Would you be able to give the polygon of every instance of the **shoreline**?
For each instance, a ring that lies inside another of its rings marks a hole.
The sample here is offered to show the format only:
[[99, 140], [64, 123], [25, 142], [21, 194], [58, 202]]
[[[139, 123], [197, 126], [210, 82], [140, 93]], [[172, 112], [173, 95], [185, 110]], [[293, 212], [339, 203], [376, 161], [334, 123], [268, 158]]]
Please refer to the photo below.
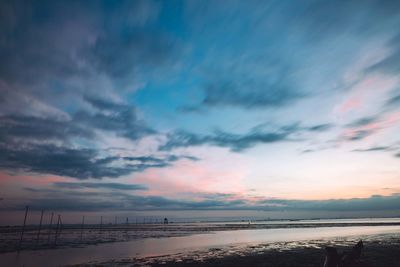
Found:
[[244, 266], [286, 267], [290, 266], [303, 267], [319, 267], [323, 266], [326, 246], [333, 246], [337, 248], [339, 252], [343, 252], [348, 251], [358, 240], [362, 239], [364, 243], [364, 249], [362, 253], [361, 259], [374, 267], [396, 267], [400, 266], [400, 234], [386, 234], [384, 235], [363, 236], [357, 237], [303, 241], [283, 242], [265, 243], [254, 245], [239, 245], [220, 247], [214, 247], [208, 249], [153, 257], [116, 259], [104, 262], [91, 262], [73, 265], [66, 265], [69, 267], [96, 267], [117, 266], [123, 267], [132, 266], [164, 266], [168, 267], [183, 266], [201, 266], [205, 267], [214, 266], [231, 266], [235, 267]]
[[[0, 261], [6, 262], [10, 266], [21, 266], [25, 264], [32, 266], [74, 266], [78, 267], [95, 266], [216, 266], [244, 266], [250, 264], [256, 266], [267, 266], [261, 262], [266, 261], [276, 264], [271, 266], [303, 266], [294, 264], [294, 260], [298, 258], [305, 258], [304, 266], [322, 266], [321, 262], [325, 255], [324, 246], [333, 246], [343, 248], [352, 246], [361, 239], [369, 249], [366, 255], [374, 260], [384, 257], [386, 262], [395, 261], [400, 262], [400, 226], [378, 227], [340, 227], [273, 229], [253, 229], [226, 231], [216, 231], [212, 233], [194, 234], [185, 236], [166, 238], [143, 238], [129, 242], [112, 242], [95, 245], [86, 245], [79, 247], [58, 247], [54, 249], [44, 249], [30, 250], [0, 254]], [[283, 265], [275, 265], [283, 261]], [[391, 253], [394, 249], [398, 253]], [[395, 265], [383, 265], [389, 267]]]
[[[54, 240], [55, 236], [54, 229], [43, 228], [39, 242], [37, 239], [37, 228], [32, 226], [27, 229], [24, 235], [24, 239], [19, 251], [46, 250], [62, 248], [83, 248], [88, 246], [118, 242], [126, 242], [148, 238], [158, 238], [179, 237], [225, 231], [247, 230], [278, 229], [313, 228], [332, 227], [389, 226], [400, 226], [400, 222], [361, 222], [351, 223], [347, 222], [341, 223], [305, 222], [307, 223], [292, 222], [288, 224], [274, 223], [268, 223], [256, 223], [252, 224], [244, 223], [211, 223], [207, 224], [201, 223], [171, 224], [167, 225], [157, 224], [107, 225], [100, 227], [97, 225], [88, 225], [82, 229], [77, 225], [66, 225], [62, 230], [58, 237], [56, 246], [54, 246]], [[18, 251], [18, 244], [20, 233], [15, 229], [0, 227], [0, 254], [14, 252]]]

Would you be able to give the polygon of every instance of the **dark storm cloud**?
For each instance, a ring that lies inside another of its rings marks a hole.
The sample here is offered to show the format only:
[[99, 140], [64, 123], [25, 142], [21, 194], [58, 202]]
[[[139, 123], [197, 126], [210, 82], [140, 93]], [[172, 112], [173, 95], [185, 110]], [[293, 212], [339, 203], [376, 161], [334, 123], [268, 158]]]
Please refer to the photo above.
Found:
[[234, 134], [221, 131], [217, 131], [212, 134], [206, 135], [197, 134], [183, 131], [178, 131], [171, 133], [167, 136], [167, 142], [159, 148], [163, 150], [169, 151], [175, 148], [184, 147], [198, 146], [207, 144], [222, 147], [227, 147], [233, 151], [238, 152], [242, 151], [255, 146], [259, 144], [274, 143], [286, 141], [294, 141], [299, 139], [291, 138], [296, 134], [306, 132], [321, 132], [327, 130], [334, 126], [327, 124], [322, 124], [309, 127], [302, 127], [297, 124], [284, 126], [274, 130], [267, 131], [262, 129], [265, 125], [260, 125], [255, 127], [249, 132], [245, 134]]
[[77, 189], [91, 188], [94, 189], [103, 189], [122, 190], [147, 190], [147, 187], [143, 185], [137, 184], [133, 184], [111, 183], [89, 183], [79, 182], [81, 183], [73, 182], [57, 182], [52, 185], [58, 188]]
[[[130, 107], [99, 99], [92, 99], [91, 103], [98, 108], [103, 108], [99, 112], [107, 111], [107, 114], [95, 115], [84, 120], [75, 118], [68, 120], [59, 120], [51, 118], [43, 118], [24, 116], [0, 116], [0, 168], [13, 172], [23, 172], [58, 175], [81, 179], [110, 177], [115, 178], [135, 172], [140, 172], [150, 168], [160, 168], [169, 166], [174, 162], [181, 159], [198, 160], [197, 158], [189, 156], [180, 156], [170, 155], [161, 157], [145, 156], [138, 156], [124, 157], [116, 156], [109, 152], [105, 153], [101, 150], [76, 147], [71, 145], [72, 139], [77, 138], [89, 140], [95, 136], [94, 129], [112, 130], [118, 134], [135, 140], [140, 137], [151, 132], [146, 126], [138, 124], [136, 119], [131, 111]], [[121, 115], [126, 111], [129, 115]]]
[[175, 58], [178, 45], [171, 36], [156, 25], [161, 11], [160, 3], [153, 1], [88, 1], [84, 2], [58, 1], [1, 1], [0, 9], [0, 167], [11, 172], [21, 171], [73, 177], [79, 179], [110, 177], [117, 177], [149, 168], [165, 167], [184, 157], [165, 156], [149, 161], [140, 160], [132, 161], [95, 148], [95, 143], [100, 135], [109, 135], [128, 138], [135, 141], [156, 131], [138, 117], [136, 107], [132, 103], [111, 101], [129, 90], [135, 90], [135, 84], [146, 82], [147, 77], [154, 77], [158, 70], [164, 66], [170, 67]]
[[149, 134], [155, 133], [155, 131], [149, 127], [142, 121], [137, 118], [136, 111], [134, 106], [112, 102], [104, 99], [86, 96], [85, 100], [98, 110], [94, 112], [82, 111], [77, 112], [74, 116], [74, 120], [78, 123], [85, 125], [90, 128], [113, 132], [120, 136], [135, 140]]
[[[225, 197], [217, 194], [214, 196], [211, 194], [203, 196], [203, 200], [187, 200], [168, 198], [160, 196], [143, 196], [133, 195], [126, 193], [129, 190], [119, 190], [111, 192], [93, 192], [69, 191], [65, 187], [63, 191], [51, 190], [35, 190], [31, 191], [33, 197], [30, 201], [32, 208], [38, 210], [44, 208], [50, 210], [81, 211], [90, 211], [113, 210], [117, 211], [130, 210], [245, 210], [280, 211], [364, 211], [391, 210], [398, 210], [400, 203], [400, 194], [395, 194], [388, 196], [373, 195], [373, 196], [366, 198], [316, 200], [267, 199], [255, 201], [249, 201], [244, 198], [231, 200], [229, 195]], [[12, 206], [4, 205], [2, 209], [14, 210], [23, 209], [25, 204], [13, 204]], [[39, 197], [45, 192], [46, 197]]]
[[196, 157], [183, 155], [179, 156], [173, 155], [169, 155], [163, 158], [158, 158], [150, 156], [140, 156], [132, 157], [134, 156], [126, 157], [121, 158], [127, 161], [132, 161], [136, 162], [137, 161], [142, 162], [146, 164], [161, 165], [167, 164], [177, 161], [181, 159], [185, 159], [193, 161], [197, 161], [201, 159]]
[[95, 130], [100, 129], [113, 132], [119, 135], [135, 140], [154, 131], [136, 119], [134, 107], [115, 103], [99, 99], [91, 99], [94, 106], [102, 109], [93, 114], [79, 112], [71, 119], [64, 119], [46, 118], [18, 115], [0, 116], [0, 167], [15, 172], [21, 171], [72, 177], [79, 179], [110, 177], [117, 177], [135, 172], [139, 172], [151, 167], [165, 167], [178, 159], [158, 159], [157, 163], [138, 160], [136, 163], [124, 162], [120, 167], [114, 164], [119, 158], [111, 154], [100, 156], [102, 152], [95, 149], [87, 149], [72, 145], [73, 140], [80, 138], [88, 141], [96, 136]]
[[120, 136], [135, 140], [146, 135], [156, 133], [142, 121], [137, 118], [135, 107], [131, 105], [120, 104], [98, 98], [85, 98], [96, 108], [96, 112], [91, 112], [82, 110], [75, 113], [71, 119], [66, 118], [60, 119], [49, 117], [45, 118], [41, 117], [24, 115], [8, 115], [0, 116], [0, 140], [23, 139], [26, 141], [46, 141], [53, 140], [66, 141], [77, 137], [89, 139], [95, 137], [95, 130], [98, 129], [115, 133]]
[[[34, 112], [46, 106], [62, 109], [67, 101], [71, 109], [71, 102], [78, 101], [88, 92], [101, 95], [110, 90], [120, 91], [134, 89], [136, 84], [142, 84], [148, 75], [154, 77], [158, 70], [175, 59], [176, 45], [166, 33], [158, 31], [155, 26], [161, 5], [152, 1], [87, 1], [83, 2], [57, 1], [2, 1], [0, 7], [0, 91], [4, 98], [0, 100], [0, 113], [19, 113]], [[17, 103], [26, 103], [16, 108]]]
[[177, 160], [176, 158], [172, 160], [168, 158], [162, 159], [150, 157], [124, 157], [123, 159], [127, 162], [126, 165], [127, 166], [134, 169], [136, 172], [140, 172], [148, 168], [161, 168], [171, 166], [171, 163]]
[[44, 78], [33, 75], [37, 73], [54, 76], [54, 78], [67, 77], [71, 75], [88, 75], [90, 70], [86, 64], [113, 76], [129, 75], [140, 66], [156, 66], [166, 61], [173, 48], [168, 39], [162, 32], [146, 31], [159, 12], [158, 4], [152, 1], [121, 1], [114, 3], [107, 1], [86, 1], [81, 3], [66, 1], [42, 1], [38, 3], [31, 1], [2, 1], [1, 9], [2, 13], [0, 29], [1, 45], [1, 57], [2, 61], [0, 72], [2, 78], [25, 79], [29, 74], [29, 78], [35, 80]]
[[51, 118], [43, 118], [28, 116], [14, 116], [0, 116], [0, 142], [8, 142], [14, 139], [29, 141], [34, 141], [43, 140], [47, 141], [54, 140], [66, 141], [73, 137], [92, 138], [94, 135], [92, 130], [88, 129], [69, 120], [59, 120]]
[[115, 158], [98, 158], [97, 151], [89, 149], [74, 149], [59, 147], [52, 145], [36, 145], [16, 147], [15, 145], [11, 148], [3, 144], [0, 148], [0, 168], [16, 172], [21, 171], [31, 173], [49, 174], [61, 176], [66, 176], [81, 179], [109, 177], [113, 178], [128, 174], [134, 171], [135, 168], [123, 166], [110, 166], [109, 163]]
[[160, 147], [160, 150], [171, 150], [175, 148], [184, 147], [198, 146], [206, 144], [229, 148], [233, 151], [241, 151], [254, 146], [261, 143], [272, 143], [284, 141], [288, 140], [289, 133], [285, 132], [257, 133], [252, 133], [241, 135], [231, 134], [223, 132], [219, 132], [212, 135], [200, 135], [192, 133], [180, 131], [168, 135], [168, 140], [165, 144]]
[[93, 149], [75, 148], [67, 148], [49, 144], [45, 145], [29, 144], [14, 144], [0, 143], [0, 168], [6, 170], [13, 172], [22, 172], [46, 174], [71, 177], [78, 179], [90, 179], [88, 178], [100, 179], [104, 177], [115, 178], [137, 172], [141, 172], [149, 168], [161, 168], [169, 166], [181, 157], [152, 158], [150, 157], [136, 157], [135, 160], [126, 157], [108, 156], [101, 156], [101, 151]]
[[[33, 1], [2, 1], [0, 9], [2, 13], [0, 25], [0, 85], [4, 100], [4, 106], [0, 107], [0, 113], [6, 112], [11, 113], [34, 113], [48, 106], [54, 108], [63, 98], [74, 96], [78, 97], [79, 93], [84, 88], [79, 88], [78, 83], [74, 85], [70, 84], [71, 79], [78, 80], [84, 77], [90, 78], [91, 68], [77, 55], [81, 49], [89, 44], [89, 33], [96, 34], [89, 13], [90, 8], [81, 7], [75, 2], [71, 2], [64, 5], [60, 2], [44, 1], [37, 3]], [[52, 115], [53, 110], [47, 109], [47, 115]], [[72, 29], [80, 22], [79, 29]], [[26, 105], [18, 106], [21, 102]], [[93, 90], [89, 86], [86, 90]], [[77, 22], [75, 26], [72, 21]]]
[[[136, 210], [206, 210], [243, 209], [247, 202], [243, 200], [223, 200], [220, 195], [216, 198], [210, 196], [210, 199], [205, 199], [201, 201], [183, 200], [168, 198], [160, 196], [144, 196], [132, 195], [125, 193], [128, 190], [108, 192], [94, 192], [66, 191], [64, 187], [63, 191], [51, 190], [37, 190], [33, 189], [31, 192], [33, 195], [37, 194], [39, 195], [45, 193], [47, 197], [51, 197], [52, 201], [42, 197], [34, 198], [30, 200], [30, 208], [35, 209], [59, 210], [68, 211], [90, 211], [113, 210], [119, 211]], [[23, 206], [17, 205], [10, 207], [1, 207], [1, 209], [23, 209]], [[32, 190], [28, 188], [27, 190]]]
[[282, 199], [268, 200], [263, 201], [266, 206], [263, 210], [300, 210], [323, 211], [364, 211], [387, 210], [394, 210], [398, 209], [400, 202], [400, 194], [394, 194], [390, 196], [385, 196], [375, 195], [368, 198], [339, 199], [323, 200], [312, 200], [308, 201], [304, 200], [286, 200]]

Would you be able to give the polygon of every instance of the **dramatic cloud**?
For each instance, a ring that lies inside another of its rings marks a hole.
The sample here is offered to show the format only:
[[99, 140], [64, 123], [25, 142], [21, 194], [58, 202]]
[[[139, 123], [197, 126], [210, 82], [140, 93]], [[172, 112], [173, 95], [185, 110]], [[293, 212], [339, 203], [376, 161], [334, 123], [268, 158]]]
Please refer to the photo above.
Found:
[[237, 106], [247, 108], [274, 107], [278, 107], [287, 105], [300, 98], [304, 95], [286, 83], [284, 74], [283, 76], [278, 78], [278, 81], [264, 81], [259, 77], [251, 79], [244, 77], [235, 77], [235, 74], [231, 74], [230, 80], [224, 81], [217, 81], [208, 85], [204, 89], [205, 97], [202, 104], [209, 106]]
[[[65, 176], [80, 179], [85, 179], [92, 178], [99, 179], [105, 177], [115, 178], [135, 172], [140, 172], [148, 168], [160, 168], [169, 166], [172, 162], [177, 161], [181, 157], [171, 156], [166, 158], [142, 157], [126, 157], [110, 156], [102, 157], [99, 150], [89, 149], [78, 149], [66, 148], [53, 145], [28, 145], [18, 146], [14, 144], [9, 145], [5, 144], [0, 144], [0, 168], [13, 172], [23, 172], [45, 174], [51, 174], [59, 176]], [[183, 157], [192, 160], [197, 160], [191, 157]]]
[[362, 140], [378, 132], [383, 126], [380, 120], [380, 116], [367, 116], [369, 117], [364, 117], [356, 120], [344, 126], [344, 132], [335, 140], [332, 142], [337, 142], [358, 141]]
[[0, 168], [14, 172], [22, 171], [30, 173], [51, 174], [61, 176], [66, 176], [81, 179], [109, 177], [117, 177], [128, 174], [139, 169], [143, 169], [143, 166], [109, 166], [115, 159], [111, 157], [101, 158], [97, 158], [97, 151], [89, 149], [71, 149], [59, 147], [52, 145], [41, 145], [17, 148], [14, 146], [10, 148], [4, 145], [0, 147]]
[[[302, 210], [367, 209], [371, 207], [392, 208], [399, 196], [343, 200], [309, 201], [306, 188], [310, 180], [324, 198], [337, 198], [341, 193], [332, 189], [336, 179], [359, 185], [366, 192], [347, 192], [346, 196], [368, 196], [396, 183], [399, 162], [391, 157], [381, 162], [373, 162], [374, 153], [352, 153], [379, 151], [399, 156], [398, 136], [400, 117], [399, 109], [400, 67], [399, 1], [379, 0], [322, 2], [313, 0], [290, 3], [283, 1], [62, 1], [5, 1], [0, 2], [0, 173], [6, 174], [0, 182], [9, 194], [37, 206], [69, 210], [154, 210], [159, 209]], [[249, 188], [256, 188], [275, 199], [246, 199]], [[300, 196], [298, 200], [286, 200], [288, 196]]]
[[347, 127], [352, 128], [360, 127], [368, 125], [378, 121], [379, 119], [379, 117], [378, 116], [375, 116], [371, 117], [367, 117], [361, 118], [347, 125]]
[[[392, 154], [393, 152], [400, 151], [400, 147], [398, 143], [397, 143], [386, 146], [375, 146], [367, 148], [361, 149], [357, 149], [351, 150], [354, 152], [389, 152]], [[396, 157], [399, 157], [399, 153], [397, 153], [393, 155]]]
[[149, 189], [146, 186], [137, 184], [133, 184], [111, 183], [88, 183], [80, 182], [82, 183], [70, 182], [57, 182], [53, 184], [54, 186], [59, 188], [76, 189], [83, 189], [87, 188], [96, 189], [102, 189], [121, 190], [145, 190]]
[[245, 134], [234, 134], [221, 131], [217, 131], [209, 135], [201, 135], [182, 131], [178, 131], [168, 134], [166, 143], [160, 147], [160, 150], [164, 150], [168, 151], [180, 147], [185, 147], [198, 146], [206, 144], [222, 147], [227, 147], [236, 152], [239, 152], [255, 146], [259, 144], [274, 143], [286, 141], [298, 141], [298, 139], [293, 135], [304, 132], [321, 132], [329, 129], [333, 126], [329, 124], [322, 124], [309, 127], [302, 127], [296, 124], [284, 126], [272, 131], [267, 131], [262, 129], [267, 125], [263, 124], [253, 128], [251, 131]]
[[[31, 208], [36, 209], [75, 211], [96, 211], [109, 210], [120, 211], [133, 210], [137, 211], [142, 210], [242, 210], [277, 211], [322, 211], [326, 212], [333, 211], [366, 211], [389, 210], [397, 210], [400, 203], [400, 194], [394, 194], [387, 196], [374, 195], [368, 198], [337, 199], [321, 200], [267, 199], [249, 200], [245, 198], [238, 198], [232, 199], [231, 195], [212, 194], [204, 195], [202, 200], [195, 200], [175, 199], [157, 196], [145, 196], [133, 195], [123, 192], [87, 192], [69, 191], [43, 190], [52, 200], [51, 202], [46, 198], [32, 198], [31, 202], [32, 204]], [[23, 209], [24, 205], [9, 207], [3, 207], [3, 209]], [[40, 190], [33, 190], [32, 194], [41, 194]], [[119, 191], [129, 191], [124, 189]]]
[[[108, 74], [112, 79], [116, 76], [120, 78], [137, 72], [139, 67], [148, 66], [157, 67], [168, 59], [172, 49], [171, 41], [161, 32], [148, 31], [160, 11], [158, 4], [152, 1], [122, 1], [117, 4], [106, 1], [95, 2], [90, 0], [84, 4], [63, 2], [43, 1], [40, 5], [27, 1], [4, 1], [2, 5], [2, 18], [0, 32], [2, 38], [1, 47], [1, 54], [2, 62], [0, 70], [0, 75], [8, 81], [36, 81], [42, 81], [52, 76], [56, 79], [85, 75], [93, 75], [93, 69]], [[11, 53], [16, 50], [20, 50], [18, 54]]]
[[16, 140], [25, 142], [29, 141], [36, 142], [40, 140], [44, 142], [55, 141], [67, 141], [74, 137], [93, 138], [94, 134], [92, 130], [75, 123], [70, 120], [58, 120], [50, 118], [44, 118], [25, 116], [0, 116], [0, 143], [3, 142], [8, 143]]
[[238, 135], [221, 132], [216, 133], [213, 135], [204, 135], [204, 136], [191, 133], [183, 132], [174, 132], [168, 136], [168, 142], [159, 148], [162, 150], [166, 150], [166, 151], [174, 149], [174, 148], [196, 146], [207, 144], [212, 145], [223, 147], [227, 147], [236, 152], [241, 151], [254, 146], [260, 143], [272, 143], [276, 142], [287, 141], [289, 133], [285, 132], [267, 133], [251, 133], [244, 135]]
[[363, 211], [367, 210], [371, 211], [376, 210], [397, 210], [400, 202], [400, 194], [394, 194], [390, 196], [385, 196], [375, 195], [368, 198], [339, 199], [323, 200], [319, 201], [289, 200], [282, 200], [278, 199], [274, 200], [266, 200], [263, 202], [267, 205], [266, 210], [297, 210], [340, 211]]
[[77, 123], [85, 125], [93, 129], [99, 129], [115, 133], [118, 135], [134, 140], [144, 136], [156, 132], [147, 126], [146, 126], [144, 122], [137, 119], [135, 107], [123, 104], [119, 104], [102, 99], [86, 96], [85, 100], [98, 110], [93, 113], [82, 111], [77, 112], [74, 116], [74, 118]]

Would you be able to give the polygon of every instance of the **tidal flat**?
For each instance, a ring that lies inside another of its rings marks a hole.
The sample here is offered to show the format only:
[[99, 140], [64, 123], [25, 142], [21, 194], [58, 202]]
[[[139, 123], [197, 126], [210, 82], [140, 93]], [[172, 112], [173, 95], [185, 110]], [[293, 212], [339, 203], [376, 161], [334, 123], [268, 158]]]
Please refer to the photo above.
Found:
[[239, 222], [174, 223], [167, 225], [158, 224], [136, 225], [104, 225], [100, 228], [95, 225], [89, 225], [82, 229], [73, 225], [65, 225], [57, 237], [50, 229], [43, 229], [38, 239], [37, 230], [34, 226], [27, 227], [22, 244], [18, 248], [19, 234], [18, 229], [2, 228], [0, 261], [8, 266], [161, 266], [242, 266], [246, 265], [257, 266], [321, 266], [325, 255], [324, 246], [335, 246], [342, 252], [362, 238], [365, 244], [363, 256], [375, 266], [399, 266], [400, 236], [400, 220], [396, 218], [379, 219], [279, 221]]

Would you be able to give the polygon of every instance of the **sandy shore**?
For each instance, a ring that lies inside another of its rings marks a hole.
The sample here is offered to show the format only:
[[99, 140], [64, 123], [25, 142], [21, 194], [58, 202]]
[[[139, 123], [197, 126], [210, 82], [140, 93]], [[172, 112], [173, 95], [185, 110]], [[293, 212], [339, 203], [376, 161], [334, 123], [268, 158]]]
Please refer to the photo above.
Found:
[[50, 229], [45, 226], [41, 229], [41, 233], [38, 240], [38, 226], [30, 226], [26, 228], [21, 246], [19, 248], [20, 232], [20, 227], [0, 227], [0, 253], [5, 253], [19, 250], [38, 250], [60, 248], [66, 248], [83, 247], [105, 243], [122, 242], [147, 238], [159, 238], [185, 236], [196, 234], [224, 231], [255, 229], [271, 229], [294, 228], [342, 227], [351, 226], [393, 226], [400, 225], [400, 222], [388, 222], [384, 223], [380, 222], [344, 223], [316, 223], [301, 223], [293, 222], [289, 224], [271, 223], [248, 224], [248, 223], [227, 224], [223, 223], [207, 223], [171, 224], [167, 225], [157, 224], [151, 224], [109, 225], [104, 225], [100, 227], [97, 225], [86, 225], [84, 229], [81, 229], [80, 225], [65, 225], [58, 235], [55, 243], [55, 228]]
[[[76, 267], [103, 266], [231, 266], [235, 267], [244, 266], [257, 266], [286, 267], [290, 266], [297, 267], [322, 267], [325, 255], [324, 247], [329, 246], [335, 246], [339, 252], [348, 251], [355, 243], [359, 238], [352, 237], [330, 240], [316, 240], [296, 242], [285, 242], [262, 244], [256, 245], [230, 246], [222, 248], [211, 248], [204, 250], [181, 254], [167, 255], [155, 257], [117, 259], [106, 262], [93, 262], [73, 266]], [[362, 237], [365, 245], [361, 259], [372, 266], [379, 267], [396, 267], [400, 266], [400, 235], [381, 235], [377, 236], [368, 236]]]
[[[21, 250], [25, 252], [20, 255], [16, 267], [28, 262], [33, 266], [42, 266], [52, 260], [52, 266], [81, 263], [73, 266], [77, 267], [100, 266], [285, 266], [294, 266], [305, 267], [322, 266], [324, 259], [326, 246], [334, 246], [341, 252], [348, 250], [361, 238], [365, 243], [362, 259], [373, 266], [392, 267], [400, 267], [400, 231], [397, 223], [359, 223], [353, 224], [329, 223], [251, 224], [244, 223], [240, 224], [209, 223], [204, 224], [136, 225], [107, 225], [100, 228], [93, 225], [86, 227], [83, 231], [74, 225], [66, 226], [58, 237], [56, 246], [53, 245], [55, 233], [44, 228], [38, 240], [35, 227], [27, 228]], [[15, 252], [20, 236], [18, 229], [8, 229], [2, 228], [0, 232], [0, 256], [14, 263], [14, 254], [19, 255]], [[32, 257], [36, 257], [34, 262]]]

